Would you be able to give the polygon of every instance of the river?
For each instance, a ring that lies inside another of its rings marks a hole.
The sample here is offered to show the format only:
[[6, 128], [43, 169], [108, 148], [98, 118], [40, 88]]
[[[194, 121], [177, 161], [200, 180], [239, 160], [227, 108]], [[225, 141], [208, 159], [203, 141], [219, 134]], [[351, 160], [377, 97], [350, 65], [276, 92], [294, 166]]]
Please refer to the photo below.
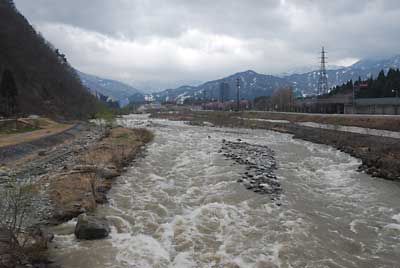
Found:
[[[73, 236], [74, 220], [55, 228], [56, 236], [51, 253], [53, 260], [67, 268], [106, 267], [115, 268], [180, 267], [184, 268], [227, 267], [252, 267], [257, 268], [288, 267], [372, 267], [400, 267], [400, 184], [370, 176], [356, 171], [360, 161], [331, 147], [293, 139], [288, 135], [264, 130], [232, 129], [188, 126], [183, 123], [163, 120], [150, 120], [142, 116], [129, 116], [122, 120], [123, 124], [134, 127], [144, 123], [155, 133], [155, 139], [147, 148], [145, 156], [136, 160], [123, 176], [118, 179], [109, 194], [110, 204], [99, 207], [96, 214], [106, 216], [112, 224], [112, 233], [108, 239], [97, 241], [77, 241]], [[257, 145], [267, 146], [274, 151], [277, 168], [275, 172], [283, 190], [279, 198], [272, 200], [271, 196], [251, 192], [238, 182], [246, 171], [245, 167], [224, 156], [220, 151], [223, 139]]]

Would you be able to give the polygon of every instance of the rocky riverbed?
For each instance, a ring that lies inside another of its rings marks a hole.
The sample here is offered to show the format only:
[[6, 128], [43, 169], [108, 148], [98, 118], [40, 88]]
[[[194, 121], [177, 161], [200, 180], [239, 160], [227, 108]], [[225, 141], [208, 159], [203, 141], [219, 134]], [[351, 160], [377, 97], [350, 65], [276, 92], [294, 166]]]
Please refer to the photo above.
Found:
[[274, 173], [277, 164], [275, 159], [273, 150], [266, 146], [244, 142], [240, 140], [234, 141], [229, 141], [223, 140], [223, 145], [220, 151], [226, 157], [235, 161], [237, 164], [245, 166], [246, 171], [241, 178], [236, 181], [241, 184], [247, 189], [259, 194], [267, 194], [271, 196], [271, 200], [277, 200], [282, 192], [282, 188], [277, 177]]
[[35, 211], [28, 214], [23, 222], [23, 226], [27, 229], [26, 236], [29, 242], [24, 248], [18, 251], [18, 258], [15, 257], [15, 252], [9, 249], [9, 240], [10, 234], [4, 229], [0, 230], [0, 249], [0, 267], [33, 267], [58, 267], [47, 261], [44, 253], [47, 247], [47, 243], [51, 242], [52, 238], [51, 233], [48, 233], [45, 226], [49, 223], [56, 213], [55, 203], [50, 191], [51, 179], [57, 176], [58, 173], [65, 172], [69, 168], [77, 165], [79, 160], [78, 156], [96, 144], [104, 136], [97, 126], [81, 123], [62, 133], [46, 137], [30, 142], [0, 148], [0, 157], [2, 166], [0, 168], [0, 187], [24, 187], [24, 185], [32, 185], [32, 192], [33, 196], [29, 197], [31, 203], [29, 209]]
[[55, 213], [54, 203], [48, 190], [50, 178], [66, 171], [67, 170], [79, 165], [79, 155], [93, 146], [103, 137], [103, 133], [96, 125], [80, 124], [75, 127], [63, 133], [48, 137], [29, 143], [16, 145], [0, 149], [5, 165], [0, 168], [0, 184], [8, 183], [13, 177], [19, 181], [32, 183], [36, 184], [40, 194], [34, 197], [35, 208], [38, 208], [34, 224], [45, 224], [52, 218]]

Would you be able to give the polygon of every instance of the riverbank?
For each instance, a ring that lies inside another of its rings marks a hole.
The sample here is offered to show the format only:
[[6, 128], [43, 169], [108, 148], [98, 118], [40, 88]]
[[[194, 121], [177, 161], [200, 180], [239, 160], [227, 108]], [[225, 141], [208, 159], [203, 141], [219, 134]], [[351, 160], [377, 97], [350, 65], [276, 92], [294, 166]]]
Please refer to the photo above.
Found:
[[393, 131], [400, 131], [400, 116], [382, 115], [371, 115], [349, 114], [321, 114], [299, 113], [270, 112], [256, 111], [246, 111], [240, 113], [241, 116], [247, 118], [274, 120], [286, 120], [292, 123], [313, 122], [313, 123], [357, 127]]
[[254, 128], [265, 129], [292, 134], [296, 138], [316, 143], [332, 146], [357, 158], [362, 160], [359, 170], [367, 173], [373, 176], [391, 180], [395, 180], [400, 181], [400, 144], [399, 139], [340, 131], [328, 129], [316, 128], [297, 124], [300, 122], [313, 122], [318, 123], [351, 126], [389, 130], [399, 130], [400, 118], [394, 117], [374, 117], [370, 118], [366, 116], [330, 116], [281, 113], [247, 112], [236, 113], [226, 112], [186, 112], [182, 113], [168, 113], [154, 114], [151, 116], [166, 119], [187, 121], [195, 125], [203, 125], [209, 123], [218, 126], [237, 128]]
[[[111, 188], [115, 178], [122, 174], [131, 161], [141, 153], [145, 145], [153, 139], [153, 135], [150, 131], [143, 129], [129, 129], [118, 127], [107, 130], [103, 130], [93, 125], [88, 125], [85, 134], [80, 133], [79, 138], [63, 143], [59, 143], [55, 146], [50, 148], [46, 146], [41, 150], [36, 150], [29, 155], [18, 159], [18, 165], [14, 165], [12, 161], [8, 161], [8, 167], [13, 169], [13, 173], [20, 179], [29, 179], [33, 184], [37, 195], [34, 206], [39, 209], [35, 219], [35, 229], [40, 230], [41, 236], [34, 238], [41, 243], [40, 252], [31, 255], [32, 250], [28, 249], [21, 267], [57, 267], [50, 263], [46, 255], [47, 243], [51, 240], [46, 232], [47, 226], [60, 224], [78, 216], [83, 213], [94, 213], [98, 204], [103, 204], [107, 202], [107, 193]], [[22, 263], [8, 253], [6, 238], [2, 240], [2, 236], [0, 231], [0, 267], [16, 267]]]
[[54, 206], [54, 212], [49, 219], [49, 223], [58, 224], [72, 219], [83, 213], [92, 213], [98, 204], [103, 204], [107, 202], [107, 192], [111, 189], [114, 179], [121, 175], [130, 162], [142, 152], [145, 145], [153, 139], [153, 134], [147, 130], [143, 129], [129, 129], [117, 127], [110, 130], [108, 134], [97, 143], [86, 151], [77, 157], [76, 163], [72, 166], [64, 166], [60, 172], [52, 175], [43, 177], [40, 183], [47, 186], [49, 190], [50, 198]]

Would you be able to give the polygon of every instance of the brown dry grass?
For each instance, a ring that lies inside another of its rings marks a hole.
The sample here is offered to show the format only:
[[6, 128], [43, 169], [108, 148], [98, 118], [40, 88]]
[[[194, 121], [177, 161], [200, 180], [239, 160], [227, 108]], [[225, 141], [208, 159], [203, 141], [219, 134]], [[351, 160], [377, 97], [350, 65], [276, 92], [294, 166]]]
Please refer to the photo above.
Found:
[[50, 187], [50, 196], [57, 208], [62, 208], [63, 217], [74, 217], [84, 209], [87, 211], [93, 211], [96, 206], [95, 198], [93, 194], [93, 185], [95, 178], [93, 174], [84, 174], [74, 174], [62, 175], [55, 178], [51, 180]]
[[375, 115], [371, 116], [365, 115], [323, 115], [307, 114], [285, 113], [257, 112], [243, 112], [241, 116], [246, 117], [253, 118], [257, 118], [277, 120], [287, 120], [293, 122], [312, 122], [324, 124], [340, 125], [345, 126], [354, 126], [358, 127], [378, 129], [394, 131], [400, 131], [400, 116], [383, 116]]
[[102, 140], [101, 143], [96, 146], [84, 154], [81, 158], [81, 162], [88, 164], [94, 164], [98, 166], [114, 166], [117, 168], [122, 168], [124, 159], [130, 158], [131, 155], [136, 153], [141, 146], [149, 142], [153, 139], [153, 134], [149, 131], [145, 129], [136, 129], [114, 128], [107, 137]]
[[400, 131], [400, 116], [370, 115], [341, 115], [325, 114], [327, 115], [315, 114], [287, 113], [248, 111], [236, 113], [237, 112], [223, 112], [219, 111], [205, 112], [197, 112], [185, 111], [184, 113], [178, 114], [161, 113], [152, 114], [153, 117], [163, 118], [173, 120], [182, 120], [195, 122], [198, 121], [209, 121], [217, 124], [218, 125], [226, 125], [226, 121], [238, 122], [238, 117], [247, 118], [254, 118], [276, 120], [286, 120], [292, 122], [312, 122], [324, 124], [361, 127], [393, 131]]
[[[109, 190], [112, 185], [112, 180], [101, 178], [94, 172], [83, 172], [79, 173], [60, 175], [50, 181], [50, 195], [52, 200], [55, 204], [58, 212], [55, 219], [62, 220], [70, 219], [77, 216], [84, 211], [93, 211], [96, 207], [96, 203], [104, 203], [104, 192], [98, 192], [99, 188]], [[129, 164], [131, 159], [133, 159], [140, 150], [142, 146], [149, 142], [153, 139], [153, 135], [150, 131], [143, 129], [135, 129], [115, 128], [111, 130], [109, 135], [96, 145], [80, 156], [78, 163], [85, 165], [94, 165], [98, 167], [114, 167], [119, 171], [125, 166]]]

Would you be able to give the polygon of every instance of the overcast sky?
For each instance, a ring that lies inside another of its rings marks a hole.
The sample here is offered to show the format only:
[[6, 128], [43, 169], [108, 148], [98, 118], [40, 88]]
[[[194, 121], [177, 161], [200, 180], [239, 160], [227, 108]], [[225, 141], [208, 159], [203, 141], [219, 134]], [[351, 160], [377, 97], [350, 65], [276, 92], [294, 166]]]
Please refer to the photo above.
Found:
[[329, 53], [329, 63], [335, 65], [348, 65], [359, 59], [369, 57], [385, 57], [400, 54], [400, 0], [394, 0], [203, 0], [25, 0], [15, 0], [17, 7], [48, 40], [64, 52], [72, 65], [82, 71], [101, 76], [121, 80], [141, 87], [148, 80], [153, 86], [166, 87], [190, 81], [205, 81], [220, 78], [233, 73], [250, 69], [267, 74], [277, 74], [316, 64], [321, 46], [324, 45]]

